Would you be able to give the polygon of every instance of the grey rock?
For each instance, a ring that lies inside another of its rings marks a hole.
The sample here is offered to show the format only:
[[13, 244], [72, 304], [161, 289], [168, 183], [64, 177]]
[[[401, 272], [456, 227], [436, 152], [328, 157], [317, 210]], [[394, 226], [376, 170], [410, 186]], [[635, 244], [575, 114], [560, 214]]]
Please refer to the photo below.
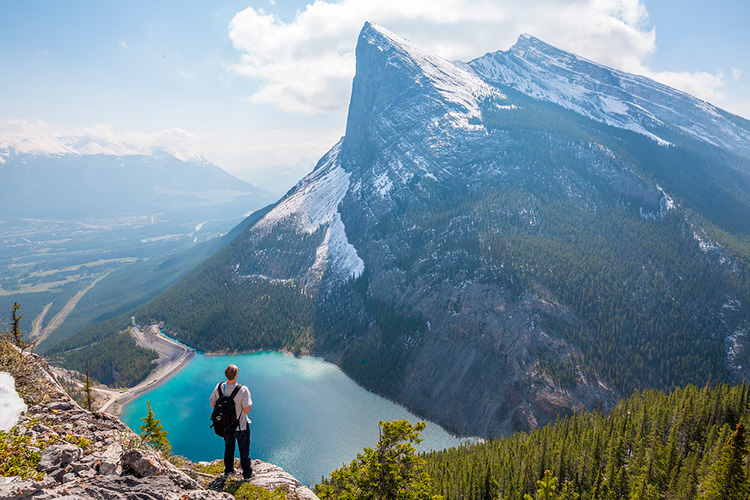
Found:
[[79, 477], [84, 479], [93, 477], [97, 475], [96, 471], [92, 469], [87, 469], [80, 471], [78, 474]]
[[177, 470], [170, 470], [167, 475], [173, 480], [175, 484], [184, 489], [189, 489], [193, 490], [198, 489], [202, 489], [199, 483], [185, 473], [181, 471]]
[[48, 407], [49, 410], [62, 411], [70, 410], [75, 408], [75, 404], [71, 401], [57, 401], [49, 404]]
[[93, 479], [85, 483], [85, 488], [82, 484], [61, 485], [51, 489], [45, 490], [43, 494], [34, 496], [35, 499], [42, 500], [66, 498], [78, 498], [84, 500], [92, 499], [101, 500], [128, 500], [132, 499], [157, 500], [182, 500], [186, 499], [225, 500], [232, 500], [231, 495], [204, 490], [181, 490], [168, 476], [158, 476], [143, 478], [137, 478], [133, 476], [108, 476]]
[[99, 474], [106, 475], [118, 473], [118, 467], [122, 453], [122, 449], [121, 445], [117, 443], [113, 443], [105, 448], [101, 451], [96, 451], [86, 459], [92, 460], [95, 468], [98, 468]]
[[40, 490], [42, 488], [35, 487], [35, 483], [31, 481], [15, 481], [15, 482], [4, 484], [0, 484], [0, 498], [7, 500], [21, 500], [29, 497]]
[[51, 433], [55, 432], [49, 427], [43, 424], [39, 423], [35, 424], [32, 428], [32, 430], [42, 434], [47, 433]]
[[162, 458], [157, 452], [150, 450], [133, 449], [124, 453], [121, 458], [121, 465], [124, 472], [130, 472], [139, 477], [149, 477], [163, 474], [167, 469]]
[[48, 477], [52, 478], [54, 481], [59, 483], [63, 482], [63, 478], [64, 476], [67, 472], [63, 469], [57, 469], [50, 472], [48, 472]]
[[249, 482], [254, 485], [272, 491], [280, 486], [288, 492], [291, 497], [303, 500], [319, 500], [317, 496], [306, 486], [301, 483], [295, 478], [278, 466], [258, 460], [253, 460], [252, 463], [254, 475]]
[[93, 464], [89, 461], [83, 462], [85, 461], [80, 461], [70, 465], [71, 468], [74, 473], [78, 474], [82, 472], [83, 471], [92, 469]]
[[99, 473], [103, 475], [118, 474], [121, 470], [118, 465], [119, 464], [107, 462], [102, 462], [99, 468]]
[[42, 490], [48, 489], [55, 485], [56, 483], [54, 479], [47, 477], [42, 481], [15, 481], [5, 484], [0, 484], [0, 497], [4, 500], [19, 500], [28, 498]]
[[82, 450], [76, 446], [71, 444], [55, 445], [50, 446], [45, 450], [37, 467], [38, 470], [43, 471], [50, 471], [55, 469], [64, 467], [81, 458]]
[[75, 473], [70, 472], [65, 474], [64, 474], [62, 478], [62, 483], [66, 483], [70, 482], [75, 481], [76, 477]]

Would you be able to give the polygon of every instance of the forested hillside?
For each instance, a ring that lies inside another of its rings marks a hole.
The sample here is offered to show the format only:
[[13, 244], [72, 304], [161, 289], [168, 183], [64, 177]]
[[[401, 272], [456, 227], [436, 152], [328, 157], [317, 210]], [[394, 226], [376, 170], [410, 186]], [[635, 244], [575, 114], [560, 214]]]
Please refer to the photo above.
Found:
[[679, 500], [704, 499], [746, 499], [750, 493], [750, 453], [745, 431], [750, 423], [747, 384], [735, 386], [720, 384], [714, 387], [687, 387], [668, 394], [654, 390], [639, 392], [624, 400], [609, 414], [587, 411], [568, 417], [560, 417], [555, 423], [529, 433], [517, 433], [510, 437], [424, 455], [427, 470], [433, 481], [433, 493], [443, 495], [445, 500], [466, 499], [485, 499], [522, 500], [525, 494], [534, 494], [547, 469], [558, 479], [557, 493], [548, 500], [661, 499]]

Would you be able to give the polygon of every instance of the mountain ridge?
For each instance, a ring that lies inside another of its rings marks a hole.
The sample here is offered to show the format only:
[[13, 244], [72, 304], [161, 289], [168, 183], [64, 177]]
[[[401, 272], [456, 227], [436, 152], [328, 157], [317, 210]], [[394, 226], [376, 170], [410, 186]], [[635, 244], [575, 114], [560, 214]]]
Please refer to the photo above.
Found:
[[[509, 84], [482, 80], [465, 66], [428, 55], [389, 31], [367, 23], [360, 34], [346, 135], [276, 207], [200, 268], [136, 312], [138, 316], [163, 321], [174, 336], [205, 350], [277, 348], [321, 355], [339, 364], [355, 380], [460, 434], [491, 436], [537, 427], [561, 414], [598, 406], [609, 409], [621, 395], [649, 385], [669, 386], [742, 377], [746, 374], [749, 290], [743, 277], [750, 276], [750, 176], [740, 146], [725, 149], [678, 130], [679, 126], [664, 127], [670, 147], [637, 130], [614, 126], [551, 101], [536, 99]], [[736, 356], [728, 358], [730, 338]], [[453, 92], [465, 77], [466, 88]], [[550, 81], [567, 78], [564, 70]]]
[[[721, 110], [704, 101], [646, 77], [610, 68], [556, 48], [530, 35], [521, 35], [517, 43], [508, 50], [489, 53], [468, 63], [478, 74], [490, 81], [510, 86], [532, 97], [553, 102], [588, 117], [617, 127], [635, 131], [651, 138], [661, 145], [671, 145], [669, 138], [677, 131], [714, 145], [726, 148], [750, 159], [750, 128], [744, 127], [723, 115]], [[685, 125], [683, 119], [696, 125], [692, 127]], [[664, 131], [664, 125], [677, 130]], [[682, 109], [686, 116], [679, 114]], [[667, 138], [660, 137], [663, 132]]]

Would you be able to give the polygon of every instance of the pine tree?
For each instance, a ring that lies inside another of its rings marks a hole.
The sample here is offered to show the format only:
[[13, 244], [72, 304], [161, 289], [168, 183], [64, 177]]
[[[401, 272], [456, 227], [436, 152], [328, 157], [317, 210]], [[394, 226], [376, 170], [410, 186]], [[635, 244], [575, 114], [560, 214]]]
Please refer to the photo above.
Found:
[[747, 453], [747, 447], [745, 438], [746, 434], [744, 425], [740, 421], [725, 446], [720, 459], [711, 470], [706, 480], [702, 486], [701, 500], [727, 500], [744, 499], [750, 497], [750, 485], [744, 469], [744, 458]]
[[328, 480], [316, 486], [316, 492], [321, 500], [333, 499], [342, 500], [428, 500], [438, 498], [431, 496], [431, 478], [423, 471], [424, 459], [416, 455], [414, 446], [423, 440], [418, 436], [425, 427], [425, 422], [420, 422], [414, 425], [404, 419], [391, 422], [380, 421], [380, 438], [376, 448], [366, 448], [351, 464], [333, 472]]
[[545, 470], [543, 479], [537, 481], [537, 485], [539, 488], [536, 493], [536, 495], [533, 499], [529, 494], [524, 494], [524, 500], [555, 500], [558, 498], [555, 492], [558, 484], [558, 479], [552, 475], [552, 474], [549, 470]]
[[92, 390], [90, 377], [89, 370], [89, 362], [87, 359], [86, 364], [85, 390], [86, 402], [86, 407], [89, 411], [92, 410]]
[[145, 423], [140, 426], [141, 434], [147, 442], [157, 450], [164, 452], [171, 450], [171, 446], [167, 439], [167, 431], [164, 430], [160, 420], [155, 418], [149, 401], [147, 401], [148, 414], [140, 419]]
[[32, 348], [35, 343], [21, 339], [20, 321], [24, 315], [22, 312], [19, 316], [18, 311], [21, 306], [15, 301], [12, 307], [12, 327], [10, 333], [10, 341], [22, 350], [22, 351], [31, 346]]

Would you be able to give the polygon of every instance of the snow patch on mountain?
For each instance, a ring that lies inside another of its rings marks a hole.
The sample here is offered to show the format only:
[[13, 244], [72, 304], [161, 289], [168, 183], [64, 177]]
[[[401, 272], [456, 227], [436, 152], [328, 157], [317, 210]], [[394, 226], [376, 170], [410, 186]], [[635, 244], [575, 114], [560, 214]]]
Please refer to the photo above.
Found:
[[311, 234], [326, 225], [324, 240], [316, 252], [316, 259], [311, 269], [312, 275], [319, 276], [326, 270], [344, 278], [360, 276], [364, 269], [364, 264], [353, 245], [347, 240], [345, 228], [337, 208], [349, 189], [351, 174], [345, 171], [339, 164], [338, 158], [343, 138], [325, 155], [315, 170], [304, 179], [270, 212], [254, 226], [261, 231], [268, 231], [283, 221], [290, 220], [302, 232]]
[[392, 188], [393, 184], [386, 172], [382, 172], [374, 181], [374, 186], [377, 190], [381, 197], [381, 198], [385, 198]]
[[27, 408], [25, 404], [16, 391], [13, 376], [6, 372], [0, 372], [0, 431], [9, 431], [17, 422], [18, 418]]
[[364, 270], [364, 263], [346, 237], [345, 227], [339, 213], [335, 212], [332, 223], [328, 226], [324, 240], [316, 252], [316, 259], [312, 267], [313, 273], [322, 277], [323, 273], [327, 270], [336, 274], [339, 279], [355, 278], [360, 276]]

